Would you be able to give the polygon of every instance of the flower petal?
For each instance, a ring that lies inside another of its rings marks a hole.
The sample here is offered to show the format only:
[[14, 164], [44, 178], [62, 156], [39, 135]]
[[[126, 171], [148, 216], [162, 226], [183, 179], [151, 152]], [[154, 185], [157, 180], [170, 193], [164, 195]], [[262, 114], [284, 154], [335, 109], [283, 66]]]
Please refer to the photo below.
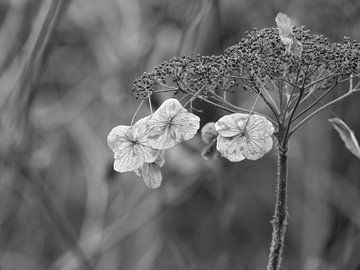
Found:
[[271, 150], [273, 145], [273, 141], [271, 137], [269, 135], [268, 137], [258, 138], [253, 138], [248, 141], [242, 151], [242, 153], [247, 159], [254, 160], [260, 159], [262, 157]]
[[282, 13], [278, 13], [275, 19], [277, 26], [279, 30], [279, 35], [281, 40], [285, 45], [289, 46], [293, 42], [292, 38], [293, 34], [292, 27], [293, 25], [291, 20], [286, 14]]
[[253, 114], [252, 114], [245, 128], [245, 132], [247, 136], [251, 138], [255, 137], [259, 137], [270, 136], [272, 135], [274, 131], [274, 127], [272, 123], [264, 117], [259, 115]]
[[244, 124], [249, 116], [249, 114], [234, 113], [229, 115], [224, 116], [218, 120], [215, 124], [216, 131], [223, 137], [232, 137], [238, 135], [243, 131], [242, 128]]
[[152, 116], [148, 116], [138, 120], [131, 128], [130, 132], [131, 136], [131, 140], [132, 139], [139, 142], [143, 144], [146, 144], [147, 141], [146, 138], [148, 131], [149, 125], [149, 121], [151, 117]]
[[156, 149], [166, 149], [171, 147], [178, 143], [191, 139], [196, 133], [199, 128], [200, 122], [200, 117], [186, 111], [176, 99], [167, 99], [154, 113], [148, 122], [148, 134], [146, 138], [150, 146]]
[[154, 163], [145, 163], [145, 164], [135, 171], [135, 172], [139, 177], [143, 179], [148, 188], [154, 189], [159, 187], [161, 185], [162, 179], [161, 170], [160, 166]]
[[142, 155], [139, 155], [139, 150], [137, 145], [133, 146], [132, 146], [125, 150], [124, 151], [116, 152], [115, 155], [114, 170], [119, 172], [123, 172], [132, 171], [136, 169], [137, 169], [144, 164], [144, 159]]
[[244, 156], [242, 153], [243, 148], [244, 150], [245, 142], [244, 137], [238, 137], [230, 138], [224, 137], [219, 135], [217, 138], [217, 143], [216, 147], [222, 156], [233, 162], [237, 162], [242, 160], [246, 158]]
[[216, 138], [218, 134], [215, 128], [215, 123], [213, 122], [208, 122], [207, 124], [202, 127], [201, 132], [201, 136], [202, 140], [205, 144], [209, 144], [212, 140]]
[[129, 126], [120, 125], [113, 128], [108, 135], [107, 140], [108, 145], [110, 149], [114, 152], [116, 152], [121, 151], [127, 148], [131, 145], [131, 143], [129, 139], [129, 132], [131, 127]]

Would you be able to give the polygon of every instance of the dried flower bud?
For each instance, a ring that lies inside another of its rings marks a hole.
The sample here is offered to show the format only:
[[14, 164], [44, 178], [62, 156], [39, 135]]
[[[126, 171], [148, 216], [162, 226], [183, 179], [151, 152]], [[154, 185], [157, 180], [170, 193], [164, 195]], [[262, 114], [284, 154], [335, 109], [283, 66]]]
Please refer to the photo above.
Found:
[[201, 130], [201, 135], [202, 141], [206, 144], [210, 144], [213, 140], [213, 139], [217, 137], [218, 134], [215, 128], [215, 124], [214, 122], [210, 122], [203, 126], [203, 127]]

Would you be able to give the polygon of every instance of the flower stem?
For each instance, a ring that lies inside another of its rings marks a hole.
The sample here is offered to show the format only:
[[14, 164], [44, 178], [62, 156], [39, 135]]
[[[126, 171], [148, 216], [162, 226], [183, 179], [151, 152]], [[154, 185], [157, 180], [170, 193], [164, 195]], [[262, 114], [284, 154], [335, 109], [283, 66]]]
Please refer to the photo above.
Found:
[[268, 263], [267, 270], [279, 270], [281, 265], [283, 249], [284, 249], [285, 235], [287, 223], [288, 216], [287, 197], [287, 180], [288, 176], [287, 169], [288, 171], [287, 160], [287, 142], [281, 144], [281, 140], [279, 138], [278, 155], [278, 162], [276, 182], [276, 202], [274, 216], [272, 222], [273, 230], [272, 234], [272, 238]]

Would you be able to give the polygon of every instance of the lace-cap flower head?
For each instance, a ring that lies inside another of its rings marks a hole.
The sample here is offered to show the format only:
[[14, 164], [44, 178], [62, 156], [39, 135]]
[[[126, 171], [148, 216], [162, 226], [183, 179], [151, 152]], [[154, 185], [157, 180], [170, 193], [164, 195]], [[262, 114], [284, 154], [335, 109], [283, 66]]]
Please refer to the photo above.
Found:
[[141, 167], [145, 163], [151, 163], [158, 159], [159, 151], [152, 148], [149, 145], [146, 138], [146, 130], [148, 117], [141, 119], [132, 126], [127, 126], [121, 125], [116, 127], [112, 129], [107, 138], [108, 146], [114, 153], [115, 162], [114, 163], [114, 170], [121, 172], [133, 171]]
[[158, 158], [153, 162], [151, 163], [146, 163], [144, 164], [139, 168], [134, 171], [136, 175], [143, 179], [147, 187], [153, 189], [157, 188], [161, 185], [162, 179], [161, 168], [165, 163], [164, 155], [164, 151], [159, 152]]
[[217, 149], [222, 156], [233, 162], [236, 162], [245, 159], [255, 160], [260, 158], [272, 149], [273, 142], [271, 136], [274, 132], [274, 128], [271, 122], [262, 116], [254, 114], [251, 115], [247, 114], [236, 113], [227, 115], [219, 119], [215, 124], [216, 131], [218, 132], [217, 143]]
[[176, 144], [193, 138], [199, 128], [200, 122], [200, 117], [188, 112], [180, 103], [177, 99], [170, 98], [165, 101], [153, 114], [147, 122], [147, 131], [148, 133], [147, 140], [150, 146], [156, 149], [168, 149]]
[[275, 19], [277, 25], [279, 30], [279, 34], [281, 42], [286, 46], [286, 51], [288, 54], [292, 54], [298, 57], [300, 57], [302, 52], [302, 43], [298, 40], [295, 37], [292, 28], [293, 28], [293, 24], [291, 20], [286, 14], [282, 13], [278, 13]]

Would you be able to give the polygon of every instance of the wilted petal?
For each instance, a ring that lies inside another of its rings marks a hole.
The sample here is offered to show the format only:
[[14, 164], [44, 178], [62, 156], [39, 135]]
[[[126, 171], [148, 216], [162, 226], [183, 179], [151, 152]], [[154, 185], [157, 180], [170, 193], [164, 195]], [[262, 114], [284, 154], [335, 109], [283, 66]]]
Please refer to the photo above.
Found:
[[247, 136], [251, 138], [254, 137], [260, 137], [272, 135], [274, 131], [274, 127], [272, 123], [264, 117], [259, 115], [253, 114], [252, 114], [245, 128], [245, 132]]
[[210, 122], [208, 123], [202, 127], [201, 132], [201, 136], [202, 140], [205, 144], [209, 144], [213, 139], [217, 137], [218, 134], [215, 127], [215, 123], [214, 122]]
[[235, 113], [237, 114], [232, 114], [222, 117], [216, 124], [219, 135], [217, 138], [217, 149], [221, 154], [224, 157], [234, 162], [243, 160], [245, 158], [255, 160], [260, 158], [272, 149], [273, 142], [271, 136], [274, 132], [274, 128], [271, 122], [264, 117], [259, 115], [253, 114], [252, 115]]
[[131, 142], [129, 140], [130, 126], [126, 126], [122, 125], [121, 126], [117, 126], [112, 129], [108, 135], [107, 140], [108, 145], [110, 149], [114, 152], [121, 151], [131, 146]]
[[178, 143], [191, 139], [196, 133], [199, 128], [200, 122], [200, 117], [186, 111], [177, 99], [168, 99], [156, 110], [148, 122], [148, 134], [146, 138], [150, 146], [156, 149], [166, 149], [171, 147]]
[[201, 155], [205, 160], [209, 160], [217, 156], [218, 152], [216, 148], [217, 141], [216, 138], [211, 142], [205, 146], [201, 153]]
[[281, 40], [284, 44], [288, 46], [292, 44], [293, 41], [292, 38], [293, 35], [292, 28], [293, 25], [291, 20], [286, 14], [282, 13], [278, 13], [275, 19], [277, 25], [279, 30], [279, 35]]
[[245, 137], [233, 138], [227, 138], [219, 135], [217, 138], [217, 145], [216, 147], [222, 156], [233, 162], [237, 162], [242, 160], [246, 158], [244, 156], [242, 153], [242, 149], [243, 151], [245, 145], [244, 138]]
[[277, 25], [279, 30], [279, 35], [280, 39], [285, 46], [286, 48], [286, 53], [291, 54], [297, 57], [300, 57], [302, 53], [303, 47], [302, 43], [298, 40], [295, 37], [292, 30], [293, 24], [291, 20], [286, 14], [282, 13], [278, 13], [278, 14], [275, 19]]
[[132, 147], [127, 151], [117, 152], [115, 153], [114, 170], [120, 172], [120, 173], [130, 171], [137, 169], [144, 164], [144, 159], [136, 153]]
[[115, 162], [114, 163], [114, 170], [121, 172], [131, 171], [137, 169], [141, 166], [146, 162], [151, 163], [157, 159], [159, 155], [159, 151], [152, 148], [147, 144], [146, 140], [143, 139], [146, 134], [146, 117], [137, 122], [134, 126], [118, 126], [112, 129], [107, 138], [107, 141], [110, 148], [114, 153]]
[[159, 165], [155, 163], [145, 163], [145, 164], [135, 171], [135, 172], [139, 177], [143, 179], [148, 188], [154, 189], [159, 187], [161, 185], [162, 179], [161, 169]]
[[268, 152], [272, 149], [273, 144], [273, 140], [269, 135], [268, 137], [264, 137], [259, 139], [254, 138], [249, 140], [246, 144], [247, 145], [243, 148], [242, 153], [243, 154], [245, 158], [252, 160], [256, 160], [262, 157]]
[[246, 122], [246, 121], [249, 116], [249, 114], [234, 113], [229, 115], [224, 116], [218, 120], [215, 124], [216, 131], [223, 137], [232, 137], [237, 135], [243, 131], [242, 128]]

